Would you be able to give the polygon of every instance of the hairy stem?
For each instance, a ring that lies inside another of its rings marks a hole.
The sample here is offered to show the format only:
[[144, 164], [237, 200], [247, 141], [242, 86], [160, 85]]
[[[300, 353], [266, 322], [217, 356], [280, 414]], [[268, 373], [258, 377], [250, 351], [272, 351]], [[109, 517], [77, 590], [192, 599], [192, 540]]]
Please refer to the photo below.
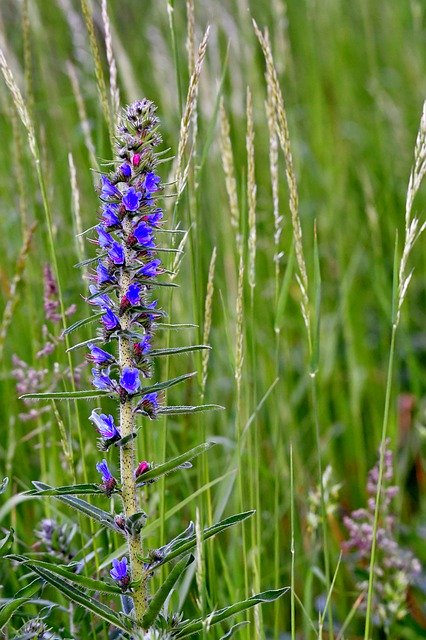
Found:
[[[121, 489], [124, 512], [126, 519], [138, 512], [138, 504], [136, 492], [136, 484], [134, 475], [135, 463], [135, 440], [130, 440], [126, 445], [120, 448]], [[143, 561], [139, 558], [142, 554], [142, 545], [140, 533], [132, 534], [128, 533], [128, 546], [130, 562], [131, 580], [137, 583], [133, 591], [133, 595], [135, 618], [140, 624], [146, 607], [146, 584], [144, 578]], [[134, 419], [131, 400], [128, 396], [120, 405], [120, 432], [123, 439], [134, 432]], [[122, 336], [119, 340], [119, 364], [121, 373], [124, 367], [132, 367], [132, 346], [128, 339]], [[121, 272], [120, 283], [120, 299], [126, 294], [130, 281], [130, 274], [123, 268]], [[129, 312], [125, 312], [122, 317], [121, 324], [123, 330], [128, 329], [130, 324]], [[131, 229], [131, 223], [126, 219], [123, 223], [124, 230], [128, 233]], [[129, 250], [125, 248], [126, 264], [129, 258]]]

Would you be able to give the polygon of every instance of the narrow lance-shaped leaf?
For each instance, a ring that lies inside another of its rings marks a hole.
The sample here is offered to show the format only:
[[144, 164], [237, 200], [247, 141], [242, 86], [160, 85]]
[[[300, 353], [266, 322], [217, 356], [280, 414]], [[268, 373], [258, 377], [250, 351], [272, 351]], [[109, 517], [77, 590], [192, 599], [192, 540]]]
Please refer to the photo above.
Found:
[[93, 322], [100, 319], [104, 314], [106, 312], [102, 311], [80, 320], [79, 320], [68, 327], [63, 331], [63, 335], [67, 335], [74, 331], [75, 330], [85, 325]]
[[7, 554], [8, 554], [13, 544], [14, 535], [14, 531], [12, 528], [7, 534], [0, 542], [0, 557], [2, 557]]
[[132, 621], [126, 618], [122, 615], [118, 616], [112, 609], [92, 598], [86, 593], [80, 589], [77, 589], [59, 577], [54, 574], [49, 570], [33, 565], [32, 570], [46, 581], [57, 589], [70, 600], [78, 604], [113, 625], [125, 631], [130, 631], [132, 627]]
[[88, 346], [90, 344], [99, 342], [101, 343], [105, 343], [105, 342], [104, 338], [100, 336], [97, 336], [79, 343], [75, 345], [73, 345], [66, 350], [68, 352], [84, 347]]
[[197, 456], [205, 452], [216, 444], [213, 442], [206, 442], [188, 451], [153, 468], [146, 472], [141, 476], [137, 486], [142, 486], [149, 482], [153, 482], [161, 476], [181, 467], [186, 462], [190, 461]]
[[9, 480], [8, 476], [7, 478], [6, 476], [0, 483], [0, 494], [4, 493], [6, 490]]
[[143, 628], [147, 629], [151, 627], [159, 614], [166, 599], [181, 575], [185, 570], [194, 560], [194, 556], [190, 556], [189, 558], [185, 558], [179, 561], [171, 571], [167, 578], [155, 594], [143, 618], [142, 624]]
[[[25, 492], [24, 495], [45, 496], [74, 495], [81, 495], [100, 494], [104, 495], [104, 491], [97, 484], [91, 483], [85, 483], [87, 484], [69, 485], [46, 489], [35, 489]], [[114, 492], [118, 492], [117, 487], [111, 491]]]
[[236, 631], [242, 627], [250, 623], [247, 621], [242, 621], [232, 626], [226, 634], [219, 639], [222, 640], [228, 640], [233, 636]]
[[19, 399], [32, 399], [41, 401], [44, 400], [68, 400], [70, 401], [82, 399], [86, 400], [111, 395], [110, 391], [95, 389], [90, 390], [86, 390], [63, 392], [54, 392], [32, 393], [22, 395]]
[[192, 345], [184, 347], [169, 348], [157, 349], [153, 350], [149, 353], [150, 357], [165, 356], [174, 355], [201, 350], [209, 350], [212, 348], [208, 345]]
[[223, 410], [226, 408], [222, 406], [214, 404], [206, 404], [204, 405], [199, 405], [191, 406], [185, 405], [163, 406], [158, 410], [158, 414], [173, 415], [184, 415], [207, 411], [214, 410]]
[[[123, 534], [123, 531], [117, 527], [111, 514], [90, 504], [82, 499], [70, 496], [58, 495], [53, 494], [55, 498], [65, 503], [84, 514], [96, 520], [102, 524], [110, 528], [116, 532]], [[46, 489], [51, 490], [50, 486], [38, 481], [34, 481], [33, 483], [36, 488], [42, 490]]]
[[29, 600], [26, 596], [21, 598], [13, 599], [5, 604], [0, 610], [0, 629], [6, 625], [16, 610], [23, 604]]
[[195, 376], [197, 372], [193, 372], [186, 374], [161, 382], [155, 384], [148, 387], [143, 387], [139, 395], [146, 395], [146, 394], [158, 391], [171, 387]]
[[73, 572], [68, 568], [62, 565], [58, 565], [38, 560], [26, 559], [22, 560], [22, 556], [8, 556], [11, 558], [21, 562], [31, 569], [38, 567], [47, 570], [64, 578], [69, 581], [93, 591], [97, 591], [115, 594], [121, 594], [121, 589], [117, 586], [103, 581], [90, 578], [84, 575], [78, 574]]
[[173, 638], [184, 638], [203, 630], [206, 624], [210, 627], [223, 621], [258, 604], [265, 603], [270, 603], [276, 600], [289, 590], [289, 587], [279, 589], [266, 591], [255, 595], [243, 601], [239, 602], [207, 615], [205, 619], [200, 619], [190, 622], [182, 622], [173, 634]]
[[[192, 548], [196, 546], [196, 535], [195, 532], [189, 537], [182, 538], [178, 537], [168, 544], [158, 550], [158, 555], [163, 557], [158, 561], [153, 563], [153, 568], [160, 566], [185, 553], [189, 552]], [[242, 522], [253, 515], [256, 511], [252, 510], [247, 512], [236, 514], [227, 518], [212, 526], [207, 528], [202, 532], [201, 537], [204, 541], [230, 527]]]

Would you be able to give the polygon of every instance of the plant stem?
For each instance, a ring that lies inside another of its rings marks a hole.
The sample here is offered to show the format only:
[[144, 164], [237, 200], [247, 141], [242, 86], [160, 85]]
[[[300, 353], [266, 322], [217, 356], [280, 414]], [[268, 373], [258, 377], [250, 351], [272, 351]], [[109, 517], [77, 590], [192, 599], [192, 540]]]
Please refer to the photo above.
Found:
[[[142, 553], [141, 533], [129, 534], [127, 538], [130, 562], [131, 580], [136, 583], [133, 592], [135, 619], [140, 624], [146, 607], [146, 582], [144, 575], [143, 563], [140, 557]], [[121, 491], [124, 513], [126, 519], [138, 512], [138, 506], [134, 473], [135, 465], [135, 446], [133, 438], [127, 444], [120, 448]], [[128, 396], [120, 405], [120, 429], [121, 437], [124, 438], [132, 434], [134, 430], [134, 419], [131, 400]], [[132, 348], [128, 339], [122, 336], [119, 340], [119, 364], [121, 373], [124, 367], [132, 367]], [[130, 275], [123, 267], [120, 278], [120, 300], [127, 291], [130, 281]], [[129, 328], [131, 318], [129, 313], [125, 312], [122, 317], [121, 322], [122, 329], [125, 330]], [[123, 225], [125, 232], [129, 233], [132, 228], [130, 220], [124, 220]], [[125, 247], [126, 264], [129, 260], [130, 251]]]

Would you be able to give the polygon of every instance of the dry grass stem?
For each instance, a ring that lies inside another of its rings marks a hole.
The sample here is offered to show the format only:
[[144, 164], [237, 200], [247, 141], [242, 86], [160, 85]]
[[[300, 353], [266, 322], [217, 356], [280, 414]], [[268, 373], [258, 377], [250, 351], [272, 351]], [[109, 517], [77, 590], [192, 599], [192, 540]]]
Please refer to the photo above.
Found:
[[253, 291], [255, 284], [255, 270], [256, 248], [256, 207], [257, 203], [256, 199], [257, 189], [255, 177], [255, 167], [254, 132], [253, 109], [252, 95], [248, 86], [247, 88], [247, 130], [246, 139], [247, 161], [247, 183], [248, 205], [248, 277], [249, 285]]
[[111, 27], [107, 9], [107, 0], [102, 0], [101, 13], [102, 11], [102, 18], [105, 34], [105, 44], [110, 76], [110, 105], [112, 125], [113, 129], [115, 129], [120, 107], [120, 96], [117, 81], [117, 67], [113, 51], [112, 44]]
[[99, 168], [89, 122], [84, 102], [77, 75], [74, 65], [68, 61], [67, 68], [67, 72], [70, 79], [73, 92], [75, 98], [79, 116], [81, 128], [83, 133], [85, 145], [89, 154], [91, 166], [95, 169]]
[[[217, 252], [216, 247], [214, 247], [211, 258], [209, 267], [207, 288], [205, 302], [204, 320], [203, 339], [203, 344], [208, 344], [210, 335], [212, 320], [212, 306], [214, 291], [214, 283], [215, 271]], [[202, 373], [201, 396], [204, 397], [207, 379], [208, 365], [210, 354], [210, 350], [207, 349], [202, 352]]]
[[222, 164], [225, 176], [225, 182], [230, 208], [230, 220], [232, 228], [238, 233], [239, 231], [239, 210], [236, 179], [230, 132], [230, 125], [224, 105], [223, 97], [221, 97], [220, 104], [220, 144]]
[[268, 32], [262, 33], [253, 19], [254, 28], [265, 58], [266, 66], [266, 80], [272, 93], [276, 108], [277, 122], [277, 133], [284, 156], [286, 167], [286, 176], [289, 192], [289, 204], [293, 229], [296, 259], [299, 273], [297, 278], [301, 292], [301, 308], [303, 317], [308, 334], [308, 339], [311, 344], [311, 331], [310, 308], [308, 296], [308, 279], [303, 247], [302, 231], [299, 214], [299, 205], [297, 183], [294, 168], [287, 117], [283, 98], [274, 63], [269, 40]]
[[184, 112], [181, 121], [179, 143], [178, 148], [175, 179], [177, 187], [177, 197], [179, 198], [186, 185], [188, 173], [188, 169], [191, 159], [192, 153], [190, 153], [187, 165], [183, 169], [184, 155], [189, 140], [190, 126], [197, 103], [199, 82], [201, 71], [207, 48], [210, 27], [207, 27], [202, 41], [199, 47], [195, 64], [194, 70], [191, 76], [187, 96]]
[[237, 396], [240, 397], [241, 390], [242, 372], [244, 356], [244, 294], [244, 266], [243, 257], [240, 256], [237, 291], [236, 310], [236, 332], [235, 371], [235, 376], [237, 388]]
[[68, 155], [68, 159], [70, 178], [72, 201], [72, 210], [75, 227], [75, 236], [77, 247], [77, 251], [80, 261], [84, 260], [85, 254], [83, 236], [83, 227], [81, 218], [80, 201], [80, 196], [78, 188], [75, 164], [71, 151]]

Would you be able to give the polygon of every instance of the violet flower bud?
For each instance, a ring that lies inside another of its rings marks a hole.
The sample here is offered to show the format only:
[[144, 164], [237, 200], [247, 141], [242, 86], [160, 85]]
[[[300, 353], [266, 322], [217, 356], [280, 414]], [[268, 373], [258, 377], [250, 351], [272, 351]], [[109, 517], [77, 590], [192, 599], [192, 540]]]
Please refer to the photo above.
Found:
[[123, 557], [121, 560], [115, 559], [112, 561], [113, 569], [110, 570], [110, 574], [113, 579], [118, 583], [123, 592], [126, 591], [130, 582], [130, 577], [128, 573], [127, 558]]

